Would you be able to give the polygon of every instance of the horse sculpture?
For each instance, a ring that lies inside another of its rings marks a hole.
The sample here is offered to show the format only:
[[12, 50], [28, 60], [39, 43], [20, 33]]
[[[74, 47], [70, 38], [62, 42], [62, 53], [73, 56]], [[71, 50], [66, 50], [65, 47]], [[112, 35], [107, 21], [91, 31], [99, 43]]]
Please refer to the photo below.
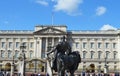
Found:
[[65, 75], [65, 71], [69, 72], [70, 74], [70, 76], [74, 76], [75, 69], [76, 71], [78, 67], [78, 66], [81, 61], [81, 59], [80, 55], [78, 51], [75, 51], [69, 54], [70, 55], [64, 54], [64, 55], [60, 53], [57, 55], [57, 66], [58, 76], [64, 76]]

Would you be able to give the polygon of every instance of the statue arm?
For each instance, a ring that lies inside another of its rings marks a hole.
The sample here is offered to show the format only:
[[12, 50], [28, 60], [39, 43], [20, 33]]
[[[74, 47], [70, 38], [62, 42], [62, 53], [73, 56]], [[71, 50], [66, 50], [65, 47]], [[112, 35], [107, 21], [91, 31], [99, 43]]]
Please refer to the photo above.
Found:
[[48, 52], [47, 51], [47, 55], [48, 55], [56, 50], [56, 47], [53, 48], [53, 49]]

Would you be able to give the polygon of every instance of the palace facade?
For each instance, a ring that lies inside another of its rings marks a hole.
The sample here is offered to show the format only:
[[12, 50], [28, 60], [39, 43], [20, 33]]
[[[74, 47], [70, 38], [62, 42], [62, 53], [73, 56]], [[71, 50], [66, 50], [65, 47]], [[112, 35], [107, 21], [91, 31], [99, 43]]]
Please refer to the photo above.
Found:
[[67, 26], [63, 25], [54, 26], [46, 25], [35, 26], [35, 30], [1, 30], [0, 33], [0, 70], [5, 71], [3, 70], [9, 71], [11, 70], [11, 66], [14, 66], [14, 70], [17, 71], [19, 70], [19, 66], [18, 68], [19, 62], [19, 57], [22, 52], [20, 48], [20, 47], [23, 42], [25, 47], [26, 45], [26, 47], [24, 50], [26, 57], [26, 71], [33, 71], [37, 72], [41, 71], [45, 71], [45, 66], [46, 60], [45, 62], [46, 56], [46, 52], [50, 50], [51, 48], [49, 47], [52, 47], [58, 43], [62, 36], [66, 36], [68, 41], [69, 42], [71, 46], [73, 51], [79, 51], [80, 54], [82, 59], [82, 62], [79, 64], [78, 71], [88, 71], [92, 72], [93, 71], [97, 72], [104, 71], [104, 67], [107, 66], [108, 73], [109, 72], [120, 72], [120, 30], [100, 30], [92, 31], [87, 30], [82, 31], [80, 30], [76, 31], [72, 30], [67, 30]]

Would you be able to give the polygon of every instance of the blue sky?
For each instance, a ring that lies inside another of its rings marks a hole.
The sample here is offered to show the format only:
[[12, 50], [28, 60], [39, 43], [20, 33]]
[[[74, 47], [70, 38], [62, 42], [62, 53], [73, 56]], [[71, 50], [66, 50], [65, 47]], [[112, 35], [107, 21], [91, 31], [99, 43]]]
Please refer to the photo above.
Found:
[[51, 25], [53, 20], [53, 25], [66, 25], [68, 28], [68, 30], [99, 30], [116, 29], [120, 29], [120, 9], [119, 11], [120, 4], [120, 0], [0, 0], [0, 30], [34, 30], [34, 27], [37, 25]]

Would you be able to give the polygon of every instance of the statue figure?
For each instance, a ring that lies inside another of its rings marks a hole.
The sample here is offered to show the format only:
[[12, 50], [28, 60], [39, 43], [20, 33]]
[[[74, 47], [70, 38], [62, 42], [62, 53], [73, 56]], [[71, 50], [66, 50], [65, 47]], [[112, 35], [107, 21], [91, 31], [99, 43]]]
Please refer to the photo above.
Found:
[[70, 72], [70, 76], [74, 76], [74, 73], [76, 69], [77, 69], [80, 62], [81, 62], [81, 58], [79, 52], [77, 51], [72, 52], [71, 48], [69, 44], [65, 39], [65, 37], [64, 35], [61, 42], [60, 42], [49, 52], [46, 54], [48, 55], [53, 52], [55, 52], [55, 54], [52, 67], [51, 68], [56, 71], [58, 72], [58, 76], [64, 76], [65, 75], [65, 71]]
[[66, 51], [67, 55], [71, 53], [71, 48], [68, 42], [66, 41], [65, 36], [63, 36], [61, 41], [49, 52], [46, 54], [48, 55], [53, 52], [55, 52], [55, 54], [52, 67], [51, 68], [56, 71], [57, 71], [57, 66], [56, 63], [57, 65], [56, 61], [58, 53], [63, 55], [63, 53], [64, 55]]

